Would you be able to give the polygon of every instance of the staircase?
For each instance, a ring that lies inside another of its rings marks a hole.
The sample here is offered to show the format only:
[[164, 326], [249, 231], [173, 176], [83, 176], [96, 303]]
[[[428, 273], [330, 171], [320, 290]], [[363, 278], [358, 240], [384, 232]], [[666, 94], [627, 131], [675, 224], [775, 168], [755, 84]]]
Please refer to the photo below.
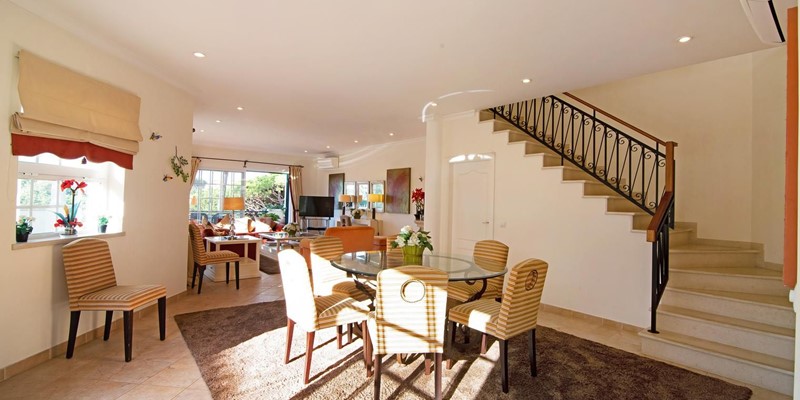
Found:
[[[762, 249], [756, 244], [703, 239], [697, 238], [695, 223], [676, 223], [669, 236], [669, 280], [657, 311], [659, 333], [640, 332], [643, 354], [675, 364], [747, 383], [790, 396], [793, 388], [795, 316], [788, 298], [788, 290], [782, 286], [781, 271], [764, 268]], [[585, 197], [605, 197], [607, 213], [631, 216], [633, 230], [645, 232], [652, 218], [651, 212], [647, 212], [583, 170], [568, 163], [563, 163], [560, 155], [508, 122], [495, 118], [492, 111], [482, 111], [479, 116], [480, 122], [493, 124], [495, 134], [507, 134], [509, 144], [524, 145], [526, 156], [541, 157], [545, 169], [561, 169], [563, 182], [567, 184], [582, 184]]]

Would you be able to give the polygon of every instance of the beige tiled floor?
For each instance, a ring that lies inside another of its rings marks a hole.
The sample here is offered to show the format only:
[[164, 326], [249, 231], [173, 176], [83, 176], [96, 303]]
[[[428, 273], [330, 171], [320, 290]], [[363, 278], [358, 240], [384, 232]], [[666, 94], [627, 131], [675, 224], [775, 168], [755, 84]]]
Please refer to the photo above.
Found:
[[[96, 340], [76, 348], [74, 359], [56, 358], [0, 383], [0, 399], [211, 399], [210, 394], [190, 353], [172, 317], [177, 314], [209, 309], [277, 300], [283, 298], [279, 275], [262, 275], [261, 279], [241, 280], [241, 289], [237, 291], [233, 285], [204, 281], [203, 293], [198, 296], [195, 291], [168, 306], [167, 338], [165, 342], [158, 341], [157, 316], [153, 314], [135, 320], [134, 329], [133, 361], [124, 363], [121, 331], [114, 331], [109, 341]], [[640, 341], [636, 334], [584, 319], [548, 312], [542, 312], [539, 324], [634, 353], [640, 353]], [[754, 399], [786, 399], [790, 398], [753, 387]]]

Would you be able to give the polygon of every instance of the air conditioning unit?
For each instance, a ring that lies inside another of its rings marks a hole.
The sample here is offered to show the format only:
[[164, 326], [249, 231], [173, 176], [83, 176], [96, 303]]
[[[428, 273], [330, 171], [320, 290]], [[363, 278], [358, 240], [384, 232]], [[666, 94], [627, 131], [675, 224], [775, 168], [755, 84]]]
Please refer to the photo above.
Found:
[[339, 162], [338, 157], [328, 157], [324, 158], [318, 158], [317, 161], [317, 168], [320, 169], [327, 169], [338, 168], [339, 164]]
[[742, 6], [748, 19], [756, 33], [763, 43], [778, 44], [786, 41], [783, 34], [775, 7], [772, 0], [740, 0]]

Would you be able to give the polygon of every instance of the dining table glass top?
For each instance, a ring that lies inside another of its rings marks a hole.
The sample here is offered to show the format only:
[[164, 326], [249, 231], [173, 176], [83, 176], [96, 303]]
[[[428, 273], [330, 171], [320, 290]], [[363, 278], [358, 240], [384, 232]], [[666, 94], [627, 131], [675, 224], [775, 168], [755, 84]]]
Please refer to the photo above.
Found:
[[401, 251], [391, 250], [387, 251], [363, 251], [343, 254], [341, 258], [332, 260], [331, 264], [335, 267], [350, 273], [374, 278], [381, 270], [407, 265], [421, 265], [441, 270], [447, 273], [450, 281], [473, 281], [487, 279], [503, 275], [508, 271], [504, 268], [500, 270], [492, 270], [481, 267], [482, 262], [468, 255], [455, 255], [440, 253], [424, 253], [420, 259], [409, 259], [404, 257]]

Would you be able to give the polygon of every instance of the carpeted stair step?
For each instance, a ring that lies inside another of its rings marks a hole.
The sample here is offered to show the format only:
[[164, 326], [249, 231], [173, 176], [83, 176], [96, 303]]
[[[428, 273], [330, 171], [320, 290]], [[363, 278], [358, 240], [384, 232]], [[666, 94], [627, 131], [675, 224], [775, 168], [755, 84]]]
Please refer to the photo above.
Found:
[[653, 334], [643, 329], [639, 334], [642, 340], [642, 353], [648, 356], [744, 382], [787, 395], [791, 395], [793, 388], [793, 361], [718, 343], [692, 337], [660, 329], [660, 334]]
[[784, 328], [721, 315], [667, 305], [661, 305], [658, 309], [658, 329], [732, 346], [789, 360], [794, 360], [794, 329]]
[[794, 329], [795, 317], [791, 304], [786, 297], [747, 293], [701, 289], [683, 289], [667, 286], [660, 304], [704, 312], [776, 326], [790, 329]]
[[[777, 296], [788, 297], [788, 289], [783, 285], [781, 272], [759, 267], [717, 267], [695, 266], [672, 266], [670, 270], [670, 278], [669, 285], [676, 288], [691, 289], [706, 289], [763, 294]], [[671, 241], [673, 235], [669, 235]]]
[[763, 253], [757, 250], [690, 243], [678, 246], [671, 246], [670, 251], [670, 265], [676, 267], [702, 265], [708, 267], [750, 267], [758, 265]]

